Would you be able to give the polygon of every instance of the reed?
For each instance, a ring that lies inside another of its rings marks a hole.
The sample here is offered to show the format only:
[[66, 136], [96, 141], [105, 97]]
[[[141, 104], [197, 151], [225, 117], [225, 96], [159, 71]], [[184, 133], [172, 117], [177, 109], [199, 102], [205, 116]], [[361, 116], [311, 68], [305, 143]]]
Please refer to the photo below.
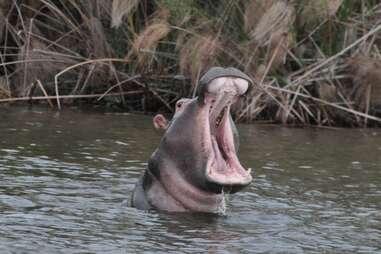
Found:
[[86, 98], [86, 102], [147, 111], [170, 111], [177, 99], [184, 96], [195, 96], [199, 78], [205, 70], [214, 65], [234, 66], [246, 72], [255, 82], [254, 87], [241, 103], [234, 108], [234, 116], [241, 121], [268, 121], [291, 125], [307, 126], [311, 125], [360, 127], [381, 126], [381, 2], [374, 0], [365, 1], [343, 0], [237, 0], [198, 1], [154, 0], [139, 1], [133, 0], [96, 1], [92, 0], [45, 0], [11, 1], [0, 0], [0, 103], [13, 103], [18, 101], [45, 100], [53, 107], [61, 108], [63, 103], [75, 103]]

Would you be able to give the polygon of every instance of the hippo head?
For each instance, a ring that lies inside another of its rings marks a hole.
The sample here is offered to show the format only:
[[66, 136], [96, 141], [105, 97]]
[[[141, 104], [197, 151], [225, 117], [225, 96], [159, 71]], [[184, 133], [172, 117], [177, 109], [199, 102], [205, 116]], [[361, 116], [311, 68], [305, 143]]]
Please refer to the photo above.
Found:
[[214, 211], [222, 200], [224, 192], [234, 193], [248, 185], [252, 179], [250, 172], [244, 169], [237, 156], [237, 138], [235, 126], [230, 114], [231, 105], [247, 92], [252, 82], [248, 76], [234, 68], [227, 68], [213, 67], [201, 79], [197, 97], [192, 99], [180, 99], [176, 105], [176, 111], [171, 121], [167, 123], [164, 117], [158, 116], [153, 119], [156, 127], [165, 131], [158, 148], [153, 154], [148, 164], [148, 168], [142, 180], [142, 190], [147, 193], [147, 203], [158, 209], [174, 211], [200, 211], [207, 212]]

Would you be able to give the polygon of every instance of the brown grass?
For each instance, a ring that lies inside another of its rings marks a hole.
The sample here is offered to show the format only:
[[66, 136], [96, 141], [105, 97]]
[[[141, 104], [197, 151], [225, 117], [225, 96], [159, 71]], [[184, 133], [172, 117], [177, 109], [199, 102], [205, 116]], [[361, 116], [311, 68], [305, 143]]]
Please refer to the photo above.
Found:
[[377, 57], [373, 57], [360, 54], [349, 59], [348, 63], [352, 74], [353, 84], [353, 88], [352, 92], [355, 101], [361, 111], [369, 110], [369, 108], [375, 108], [381, 106], [381, 58]]
[[336, 86], [327, 83], [323, 83], [318, 85], [318, 92], [319, 98], [329, 102], [334, 103], [338, 101], [337, 93], [337, 89]]
[[25, 45], [21, 46], [17, 55], [18, 57], [18, 61], [15, 66], [14, 79], [16, 83], [20, 84], [15, 91], [17, 95], [24, 96], [29, 95], [34, 84], [37, 80], [52, 81], [55, 73], [66, 66], [77, 62], [69, 56], [61, 53], [53, 47], [49, 47], [47, 43], [39, 39], [41, 36], [40, 31], [35, 27], [32, 19], [29, 24], [28, 35]]
[[322, 21], [322, 20], [330, 18], [336, 15], [337, 12], [343, 2], [343, 0], [314, 0], [312, 1], [302, 1], [300, 2], [302, 7], [301, 17], [303, 17], [303, 19], [301, 19], [301, 24], [305, 24], [310, 25], [316, 22]]
[[90, 18], [88, 21], [88, 28], [90, 35], [90, 41], [89, 41], [92, 45], [92, 50], [95, 58], [104, 58], [109, 57], [113, 55], [112, 49], [109, 44], [105, 33], [104, 28], [100, 20], [94, 16], [90, 16]]
[[[264, 11], [262, 15], [258, 15], [260, 18], [256, 20], [257, 24], [254, 30], [250, 31], [249, 34], [260, 47], [266, 47], [267, 56], [266, 59], [266, 65], [270, 65], [270, 69], [274, 69], [285, 63], [288, 51], [292, 43], [292, 35], [291, 30], [293, 26], [295, 12], [293, 6], [284, 1], [271, 1], [261, 4], [263, 5], [256, 7], [260, 10]], [[251, 3], [255, 3], [259, 5], [255, 0]], [[245, 22], [249, 22], [247, 18]]]
[[119, 27], [122, 23], [124, 15], [125, 16], [127, 16], [132, 13], [139, 3], [139, 1], [137, 0], [113, 0], [112, 3], [112, 12], [111, 16], [112, 16], [111, 26], [114, 27]]
[[275, 1], [271, 7], [266, 11], [258, 22], [255, 29], [249, 34], [255, 41], [261, 45], [266, 45], [270, 43], [274, 33], [283, 33], [287, 31], [291, 27], [293, 20], [294, 10], [293, 6], [288, 4], [284, 1]]
[[244, 26], [245, 30], [247, 33], [251, 33], [258, 23], [263, 15], [265, 13], [271, 8], [274, 2], [273, 0], [264, 1], [258, 0], [251, 0], [250, 2], [249, 0], [245, 7], [244, 20]]
[[137, 58], [138, 62], [138, 66], [141, 68], [144, 66], [150, 66], [154, 60], [155, 54], [156, 49], [160, 40], [167, 36], [170, 31], [170, 27], [168, 23], [164, 22], [160, 22], [158, 23], [154, 23], [148, 26], [139, 34], [138, 34], [133, 42], [132, 47], [134, 54]]
[[11, 96], [10, 89], [10, 85], [9, 87], [8, 81], [5, 76], [0, 76], [0, 99], [5, 98], [7, 98]]
[[80, 98], [96, 98], [95, 94], [121, 94], [107, 98], [107, 105], [145, 111], [170, 111], [176, 100], [185, 95], [195, 96], [200, 75], [212, 65], [233, 66], [246, 72], [255, 82], [255, 86], [235, 109], [235, 114], [239, 120], [254, 121], [272, 121], [286, 124], [310, 125], [381, 126], [380, 93], [381, 3], [374, 1], [318, 0], [314, 1], [260, 0], [188, 1], [164, 0], [146, 1], [124, 0], [103, 1], [83, 0], [42, 0], [12, 1], [0, 0], [0, 93], [8, 102], [17, 101], [17, 97], [32, 97], [45, 98], [54, 106], [53, 96], [59, 109], [63, 103], [71, 103]]
[[206, 35], [202, 36], [195, 36], [188, 39], [182, 46], [179, 53], [179, 63], [180, 71], [184, 74], [190, 76], [193, 87], [193, 94], [197, 89], [198, 81], [200, 77], [207, 69], [216, 64], [218, 55], [220, 51], [219, 50], [221, 47], [219, 39], [217, 35]]

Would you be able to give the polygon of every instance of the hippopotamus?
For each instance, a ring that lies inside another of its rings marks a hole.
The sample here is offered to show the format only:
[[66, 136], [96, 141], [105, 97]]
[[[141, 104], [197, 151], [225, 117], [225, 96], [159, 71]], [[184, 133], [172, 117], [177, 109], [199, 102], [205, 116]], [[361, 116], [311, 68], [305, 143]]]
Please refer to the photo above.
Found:
[[252, 81], [247, 75], [235, 68], [213, 67], [202, 76], [199, 82], [197, 97], [190, 99], [180, 99], [176, 104], [175, 113], [171, 121], [167, 122], [163, 116], [159, 115], [154, 118], [154, 126], [165, 131], [158, 147], [153, 153], [143, 174], [135, 186], [130, 204], [139, 209], [147, 210], [154, 209], [172, 212], [201, 212], [214, 213], [219, 212], [224, 204], [224, 193], [236, 193], [252, 182], [251, 172], [242, 166], [237, 156], [238, 144], [237, 132], [230, 113], [231, 106], [245, 94], [252, 85]]

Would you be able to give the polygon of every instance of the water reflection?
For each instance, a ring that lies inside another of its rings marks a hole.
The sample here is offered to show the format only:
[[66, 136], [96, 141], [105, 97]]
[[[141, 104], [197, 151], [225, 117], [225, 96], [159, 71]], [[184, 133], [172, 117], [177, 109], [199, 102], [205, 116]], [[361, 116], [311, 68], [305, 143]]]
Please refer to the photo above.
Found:
[[239, 125], [241, 136], [241, 159], [243, 164], [254, 169], [254, 182], [245, 191], [229, 197], [228, 210], [225, 216], [147, 212], [142, 212], [128, 206], [130, 194], [136, 181], [146, 166], [146, 161], [159, 142], [159, 136], [151, 126], [151, 117], [74, 111], [52, 112], [40, 109], [30, 111], [22, 108], [9, 111], [0, 110], [0, 178], [0, 253], [142, 253], [267, 253], [333, 253], [374, 253], [381, 252], [381, 134], [378, 130], [343, 130], [289, 129], [272, 126]]

